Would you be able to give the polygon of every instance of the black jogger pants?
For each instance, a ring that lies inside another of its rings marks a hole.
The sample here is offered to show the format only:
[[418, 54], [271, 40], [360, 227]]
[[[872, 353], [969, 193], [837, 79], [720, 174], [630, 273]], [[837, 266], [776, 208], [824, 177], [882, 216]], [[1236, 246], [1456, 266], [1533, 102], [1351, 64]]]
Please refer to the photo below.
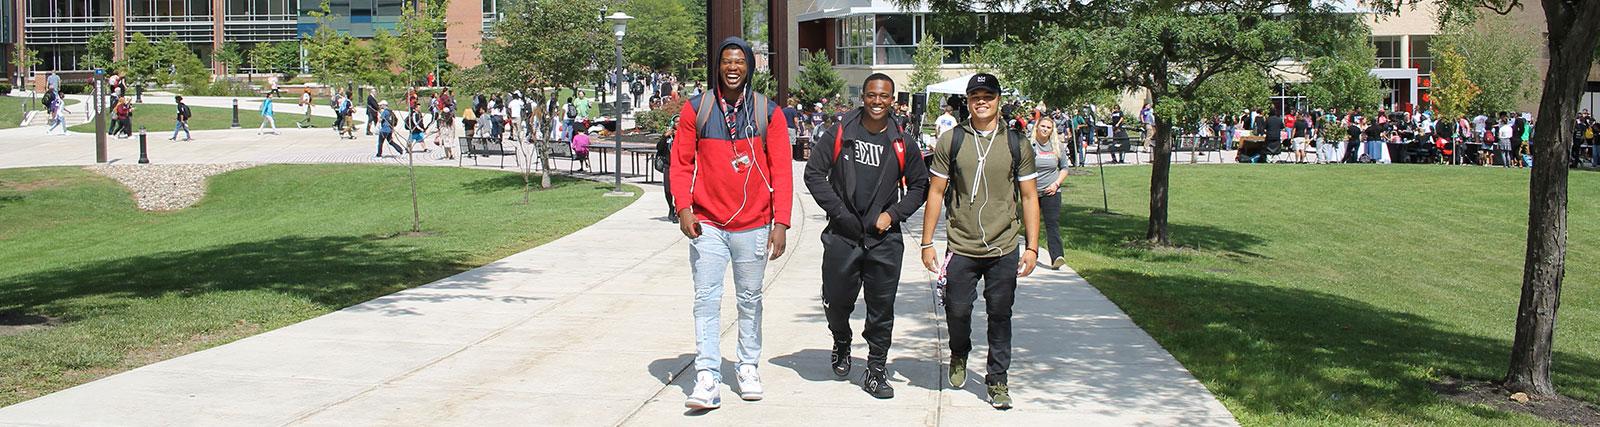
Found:
[[860, 243], [829, 233], [823, 233], [822, 291], [826, 318], [835, 344], [849, 345], [853, 336], [849, 323], [858, 295], [864, 295], [866, 314], [863, 336], [869, 347], [868, 366], [883, 367], [891, 344], [895, 300], [899, 284], [904, 245], [900, 232], [891, 232], [879, 243], [864, 248]]
[[986, 384], [1007, 383], [1007, 372], [1011, 359], [1011, 321], [1017, 281], [1018, 250], [999, 257], [989, 258], [973, 258], [954, 253], [946, 267], [946, 311], [952, 356], [965, 358], [971, 350], [972, 311], [977, 295], [977, 285], [981, 280], [985, 285], [982, 291], [986, 305], [987, 324], [987, 337], [989, 349], [985, 379]]

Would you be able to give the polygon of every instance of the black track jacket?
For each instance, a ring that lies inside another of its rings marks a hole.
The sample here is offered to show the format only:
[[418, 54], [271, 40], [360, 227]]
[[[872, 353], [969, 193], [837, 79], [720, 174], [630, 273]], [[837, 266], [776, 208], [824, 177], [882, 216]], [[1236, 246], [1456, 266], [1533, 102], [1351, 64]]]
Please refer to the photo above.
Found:
[[[834, 148], [838, 126], [828, 126], [814, 145], [804, 173], [805, 184], [829, 218], [829, 226], [823, 231], [871, 246], [881, 241], [889, 234], [900, 233], [900, 224], [919, 209], [925, 201], [929, 185], [928, 170], [914, 139], [900, 131], [892, 122], [888, 131], [890, 140], [903, 140], [906, 148], [903, 171], [898, 170], [899, 164], [894, 153], [885, 153], [884, 169], [877, 183], [857, 182], [853, 165], [844, 162], [845, 156], [840, 156], [836, 164]], [[858, 108], [844, 116], [842, 122], [845, 135], [841, 143], [841, 152], [851, 153], [854, 147], [850, 135], [865, 131], [859, 121], [865, 110]], [[884, 212], [889, 212], [893, 223], [886, 234], [876, 232], [877, 217]], [[874, 191], [870, 206], [854, 206], [855, 194], [860, 191]], [[899, 188], [902, 175], [905, 179], [906, 192], [902, 197]]]

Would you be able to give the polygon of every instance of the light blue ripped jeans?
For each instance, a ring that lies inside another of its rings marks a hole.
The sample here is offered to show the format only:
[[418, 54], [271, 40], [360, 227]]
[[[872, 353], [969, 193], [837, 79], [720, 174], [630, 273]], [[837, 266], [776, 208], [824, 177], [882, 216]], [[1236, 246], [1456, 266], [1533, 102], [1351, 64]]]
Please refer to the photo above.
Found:
[[691, 242], [690, 257], [695, 291], [693, 309], [698, 354], [695, 363], [696, 371], [709, 371], [721, 382], [720, 323], [720, 308], [723, 295], [725, 273], [731, 261], [736, 291], [739, 365], [757, 365], [760, 359], [761, 345], [762, 286], [767, 259], [767, 248], [770, 226], [735, 232], [725, 231], [702, 222], [702, 235]]

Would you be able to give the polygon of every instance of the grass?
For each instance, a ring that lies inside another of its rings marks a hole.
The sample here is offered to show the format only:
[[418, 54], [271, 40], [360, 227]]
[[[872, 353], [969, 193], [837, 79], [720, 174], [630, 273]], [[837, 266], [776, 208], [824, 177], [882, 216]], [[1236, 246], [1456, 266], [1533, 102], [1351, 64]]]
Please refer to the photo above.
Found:
[[[1407, 165], [1175, 166], [1171, 177], [1171, 237], [1182, 249], [1147, 249], [1124, 243], [1143, 236], [1148, 210], [1149, 167], [1105, 168], [1113, 215], [1093, 214], [1102, 204], [1099, 176], [1071, 176], [1063, 213], [1069, 263], [1123, 309], [1191, 371], [1246, 425], [1542, 425], [1532, 417], [1446, 402], [1430, 392], [1430, 384], [1445, 375], [1486, 380], [1501, 378], [1506, 370], [1519, 294], [1526, 227], [1528, 175], [1525, 170]], [[1555, 342], [1554, 380], [1561, 393], [1590, 402], [1600, 402], [1600, 270], [1600, 174], [1579, 171], [1571, 178], [1568, 262]]]
[[[164, 134], [162, 138], [169, 137], [173, 129], [176, 110], [176, 104], [136, 104], [132, 120], [135, 136], [139, 127], [143, 125], [150, 134]], [[188, 123], [190, 131], [230, 129], [232, 122], [232, 109], [190, 105], [192, 116]], [[293, 102], [276, 101], [274, 105], [276, 125], [280, 128], [294, 128], [295, 122], [304, 118], [304, 108], [296, 105], [297, 100]], [[255, 98], [250, 100], [241, 100], [239, 119], [241, 129], [256, 129], [262, 124], [262, 118], [258, 111], [260, 98]], [[72, 132], [94, 133], [94, 123], [90, 121], [71, 126], [67, 129]], [[333, 117], [313, 116], [313, 122], [320, 127], [326, 127], [333, 122]], [[358, 124], [365, 122], [364, 110], [360, 110], [356, 116]]]
[[0, 169], [0, 320], [8, 313], [48, 317], [57, 326], [9, 333], [0, 329], [0, 407], [153, 362], [218, 345], [432, 281], [547, 242], [587, 226], [633, 201], [599, 197], [610, 188], [600, 183], [558, 178], [553, 189], [534, 192], [531, 206], [521, 205], [522, 176], [500, 172], [451, 168], [417, 168], [425, 237], [398, 236], [410, 228], [411, 212], [405, 167], [340, 165], [255, 167], [211, 178], [209, 195], [195, 207], [168, 213], [138, 212], [124, 187], [79, 168]]
[[[30, 99], [26, 97], [20, 97], [5, 95], [0, 95], [0, 129], [9, 129], [18, 127], [23, 117], [25, 110], [38, 111], [43, 110], [42, 98]], [[76, 107], [80, 102], [75, 99], [68, 98], [65, 105], [80, 120], [83, 113], [82, 109]], [[23, 103], [29, 103], [27, 107], [23, 107]], [[45, 123], [41, 118], [37, 123]]]

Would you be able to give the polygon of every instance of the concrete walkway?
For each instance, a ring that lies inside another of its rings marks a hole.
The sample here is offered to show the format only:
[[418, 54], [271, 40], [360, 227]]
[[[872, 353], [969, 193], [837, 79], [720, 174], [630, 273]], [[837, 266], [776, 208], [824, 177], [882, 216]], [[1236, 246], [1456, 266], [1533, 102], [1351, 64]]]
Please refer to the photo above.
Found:
[[[686, 413], [682, 403], [692, 380], [693, 341], [688, 241], [661, 217], [665, 208], [657, 187], [646, 187], [650, 194], [601, 222], [553, 242], [461, 274], [223, 346], [161, 362], [0, 410], [0, 425], [643, 425], [716, 424], [1039, 425], [1235, 425], [1233, 417], [1202, 385], [1112, 303], [1073, 272], [1041, 270], [1021, 281], [1014, 324], [1016, 348], [1011, 380], [1017, 408], [1004, 412], [989, 408], [979, 381], [969, 381], [963, 390], [944, 387], [945, 328], [914, 250], [908, 250], [897, 305], [896, 335], [889, 366], [898, 397], [880, 402], [858, 389], [862, 360], [848, 382], [834, 380], [827, 366], [829, 339], [820, 302], [821, 212], [802, 189], [796, 196], [795, 228], [789, 232], [789, 253], [768, 266], [765, 302], [763, 372], [768, 398], [759, 402], [741, 402], [730, 384], [723, 392], [723, 408], [703, 414]], [[725, 357], [732, 357], [734, 306], [730, 292], [723, 309]], [[983, 327], [974, 330], [973, 375], [982, 375]], [[854, 324], [859, 331], [863, 308], [858, 307]], [[857, 340], [857, 356], [866, 354], [865, 344]], [[732, 384], [731, 361], [724, 363]]]

